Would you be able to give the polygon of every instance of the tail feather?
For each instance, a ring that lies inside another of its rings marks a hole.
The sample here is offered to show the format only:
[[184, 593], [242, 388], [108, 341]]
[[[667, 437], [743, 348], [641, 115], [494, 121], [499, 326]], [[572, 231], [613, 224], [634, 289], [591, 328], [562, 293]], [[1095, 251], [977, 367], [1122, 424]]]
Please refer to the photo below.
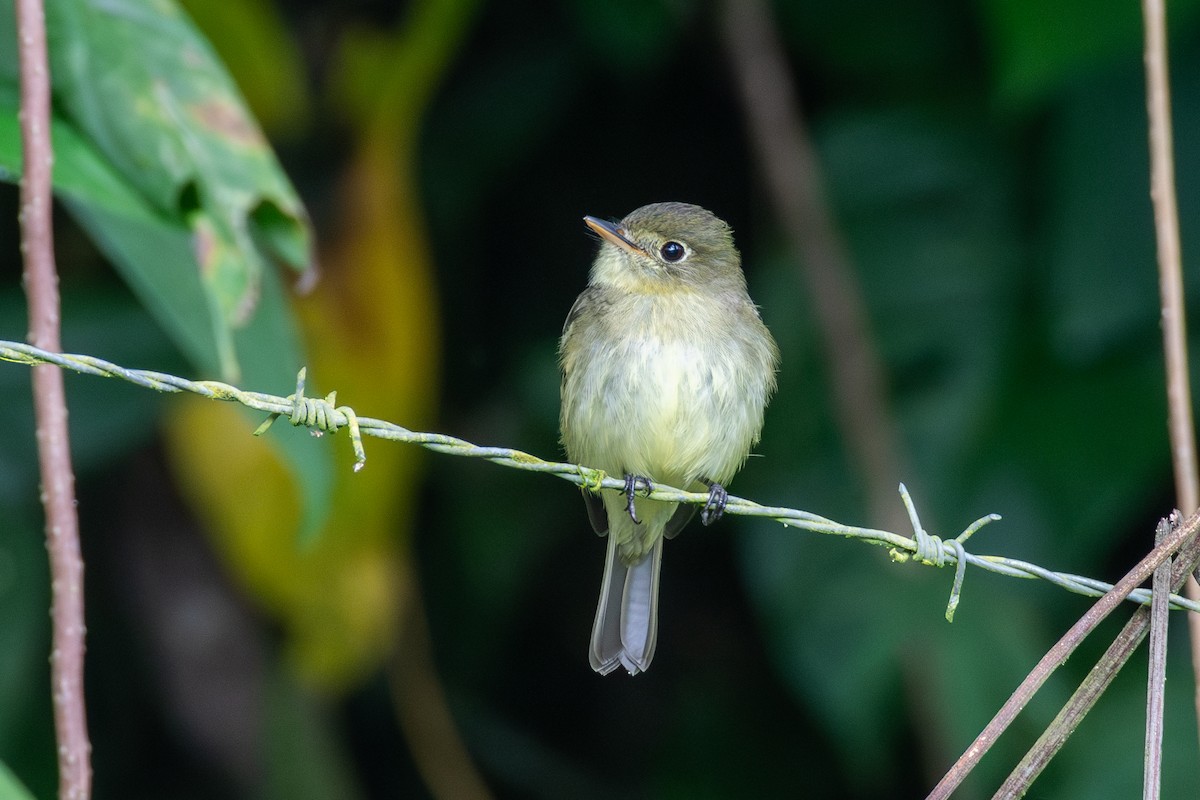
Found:
[[616, 537], [609, 535], [604, 575], [593, 629], [590, 659], [593, 669], [602, 674], [608, 674], [620, 664], [620, 656], [622, 649], [619, 620], [625, 580], [625, 568], [617, 557], [616, 548]]
[[621, 665], [632, 675], [646, 670], [650, 664], [656, 648], [658, 592], [663, 540], [660, 536], [648, 554], [638, 563], [627, 567], [618, 556], [616, 537], [610, 534], [607, 549], [605, 572], [593, 629], [590, 659], [593, 669], [605, 675]]

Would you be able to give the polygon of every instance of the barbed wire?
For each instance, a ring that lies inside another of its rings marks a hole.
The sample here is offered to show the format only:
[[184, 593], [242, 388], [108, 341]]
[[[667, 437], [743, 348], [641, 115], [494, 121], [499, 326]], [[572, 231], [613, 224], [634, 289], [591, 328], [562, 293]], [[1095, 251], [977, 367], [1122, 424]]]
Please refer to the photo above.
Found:
[[[50, 364], [78, 373], [118, 379], [163, 393], [187, 392], [211, 399], [234, 402], [269, 415], [254, 435], [263, 434], [278, 417], [286, 416], [293, 425], [308, 427], [315, 437], [348, 428], [355, 455], [354, 471], [361, 470], [367, 461], [361, 435], [417, 445], [442, 454], [480, 458], [508, 467], [553, 475], [591, 491], [625, 490], [625, 479], [612, 477], [601, 470], [575, 464], [549, 461], [513, 448], [478, 445], [446, 434], [412, 431], [391, 422], [357, 415], [350, 406], [336, 406], [336, 391], [323, 399], [304, 397], [305, 369], [298, 376], [296, 392], [286, 397], [247, 391], [218, 381], [192, 381], [166, 373], [126, 368], [89, 355], [52, 353], [21, 342], [0, 340], [0, 360], [29, 365]], [[1001, 518], [995, 513], [979, 518], [954, 538], [943, 539], [924, 531], [906, 487], [898, 487], [915, 533], [911, 537], [889, 531], [846, 525], [806, 511], [784, 507], [767, 506], [730, 494], [724, 513], [772, 519], [784, 525], [816, 533], [840, 536], [887, 548], [895, 562], [911, 560], [933, 566], [955, 565], [955, 576], [945, 617], [951, 621], [958, 603], [967, 564], [1004, 576], [1032, 579], [1040, 579], [1082, 596], [1099, 597], [1112, 588], [1112, 584], [1082, 576], [1054, 571], [1026, 562], [999, 556], [971, 554], [965, 550], [965, 543], [983, 526]], [[703, 505], [710, 495], [657, 484], [645, 495], [653, 500]], [[1170, 608], [1200, 613], [1200, 603], [1171, 593]], [[1141, 587], [1129, 595], [1129, 601], [1149, 606], [1150, 591]]]

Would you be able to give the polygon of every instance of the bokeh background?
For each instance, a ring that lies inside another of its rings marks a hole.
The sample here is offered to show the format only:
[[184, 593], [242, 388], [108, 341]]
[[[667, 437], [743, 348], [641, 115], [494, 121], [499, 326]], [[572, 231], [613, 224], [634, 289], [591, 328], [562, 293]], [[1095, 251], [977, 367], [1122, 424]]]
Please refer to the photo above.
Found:
[[[267, 271], [263, 297], [284, 298], [236, 333], [244, 388], [287, 394], [305, 363], [312, 393], [333, 391], [361, 414], [557, 459], [557, 334], [596, 250], [581, 216], [619, 217], [648, 201], [701, 203], [733, 224], [753, 296], [783, 350], [780, 384], [758, 452], [732, 486], [735, 494], [863, 525], [902, 523], [900, 500], [883, 508], [871, 488], [906, 481], [928, 530], [950, 537], [989, 511], [1005, 517], [973, 538], [970, 548], [1113, 581], [1151, 545], [1155, 520], [1173, 506], [1150, 204], [1139, 7], [1129, 0], [859, 0], [837, 3], [779, 0], [763, 7], [802, 129], [782, 150], [815, 153], [810, 179], [835, 234], [832, 242], [866, 314], [862, 334], [881, 366], [884, 414], [872, 420], [898, 474], [868, 473], [834, 386], [839, 352], [805, 275], [814, 251], [797, 249], [736, 75], [765, 51], [732, 45], [730, 19], [760, 6], [685, 0], [345, 0], [188, 0], [182, 4], [228, 68], [309, 212], [322, 278], [301, 298], [287, 269]], [[89, 377], [67, 376], [87, 575], [89, 713], [98, 798], [687, 797], [922, 797], [1088, 601], [1048, 585], [969, 571], [954, 624], [942, 619], [951, 573], [892, 561], [882, 549], [736, 517], [688, 530], [665, 550], [658, 654], [648, 674], [595, 676], [585, 656], [604, 555], [573, 487], [554, 479], [370, 439], [359, 475], [344, 435], [314, 439], [279, 423], [262, 440], [248, 436], [259, 420], [233, 409]], [[26, 366], [0, 365], [0, 757], [41, 798], [55, 793], [55, 759], [47, 673], [49, 587], [40, 524]], [[65, 201], [58, 234], [66, 350], [203, 379], [222, 376], [173, 331], [168, 307], [130, 289], [85, 207]], [[1054, 798], [1134, 797], [1141, 782], [1145, 655], [1119, 679], [1034, 789]], [[1200, 3], [1171, 3], [1174, 103], [1185, 264], [1193, 263], [1200, 201]], [[957, 796], [988, 797], [1116, 632], [1114, 621], [1058, 672]], [[1176, 619], [1169, 665], [1165, 795], [1184, 796], [1200, 777], [1183, 627]], [[15, 185], [0, 184], [0, 338], [24, 338]]]

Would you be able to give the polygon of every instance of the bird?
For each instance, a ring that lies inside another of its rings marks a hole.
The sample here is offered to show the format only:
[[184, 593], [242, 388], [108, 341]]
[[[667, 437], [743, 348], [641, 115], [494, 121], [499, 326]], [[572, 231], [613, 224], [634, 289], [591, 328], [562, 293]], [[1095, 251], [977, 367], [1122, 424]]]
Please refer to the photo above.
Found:
[[586, 215], [584, 223], [601, 241], [587, 283], [566, 317], [559, 348], [561, 375], [560, 438], [570, 461], [624, 477], [624, 493], [582, 491], [592, 528], [607, 539], [605, 567], [589, 652], [591, 667], [604, 675], [622, 666], [631, 676], [647, 670], [656, 650], [659, 582], [664, 539], [674, 537], [691, 519], [697, 506], [647, 500], [655, 482], [710, 494], [700, 517], [705, 526], [720, 518], [728, 498], [726, 487], [760, 438], [766, 407], [775, 389], [780, 352], [749, 295], [730, 225], [698, 205], [670, 201], [642, 206], [615, 223]]

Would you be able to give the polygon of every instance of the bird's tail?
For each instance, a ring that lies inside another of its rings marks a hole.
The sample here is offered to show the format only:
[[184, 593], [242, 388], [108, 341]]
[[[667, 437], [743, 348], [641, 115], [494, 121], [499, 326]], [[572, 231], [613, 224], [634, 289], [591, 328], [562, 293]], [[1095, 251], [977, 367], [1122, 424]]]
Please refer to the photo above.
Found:
[[593, 629], [590, 658], [592, 667], [601, 674], [606, 674], [621, 665], [632, 675], [647, 670], [654, 655], [657, 635], [657, 615], [659, 580], [663, 543], [663, 536], [658, 536], [652, 548], [635, 564], [626, 567], [619, 555], [617, 531], [609, 531], [605, 571]]

